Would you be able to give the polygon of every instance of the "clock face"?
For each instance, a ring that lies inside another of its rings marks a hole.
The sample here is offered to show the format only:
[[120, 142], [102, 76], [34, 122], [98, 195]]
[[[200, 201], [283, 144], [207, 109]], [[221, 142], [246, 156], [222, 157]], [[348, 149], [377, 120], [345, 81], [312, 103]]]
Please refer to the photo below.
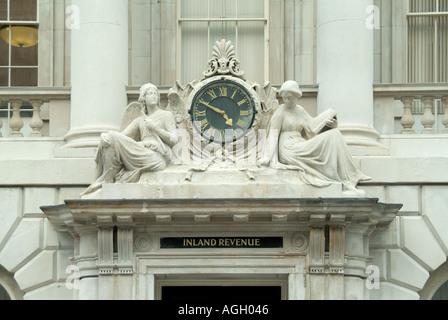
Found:
[[205, 140], [223, 144], [231, 143], [245, 136], [248, 130], [252, 125], [256, 114], [255, 104], [249, 92], [242, 85], [230, 80], [221, 79], [210, 83], [204, 86], [195, 96], [192, 103], [191, 112], [194, 127], [202, 136]]

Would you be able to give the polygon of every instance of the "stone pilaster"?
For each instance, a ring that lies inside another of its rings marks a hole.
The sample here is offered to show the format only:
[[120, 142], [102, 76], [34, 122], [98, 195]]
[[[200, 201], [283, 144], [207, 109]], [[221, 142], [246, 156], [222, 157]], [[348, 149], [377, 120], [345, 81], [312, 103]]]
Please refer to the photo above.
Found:
[[325, 228], [326, 214], [315, 214], [310, 217], [310, 225], [309, 266], [310, 299], [313, 300], [325, 300]]

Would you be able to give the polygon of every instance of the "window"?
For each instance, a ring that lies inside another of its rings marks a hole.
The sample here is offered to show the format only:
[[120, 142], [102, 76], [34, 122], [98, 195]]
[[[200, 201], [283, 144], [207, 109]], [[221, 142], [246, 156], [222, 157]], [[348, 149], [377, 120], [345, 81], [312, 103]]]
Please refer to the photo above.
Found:
[[38, 50], [37, 39], [38, 29], [37, 0], [0, 0], [0, 87], [38, 86]]
[[410, 0], [410, 12], [408, 15], [408, 60], [409, 66], [408, 81], [412, 83], [448, 82], [448, 0]]
[[211, 59], [212, 49], [216, 41], [224, 39], [231, 41], [235, 48], [237, 57], [240, 61], [242, 69], [249, 80], [263, 83], [267, 78], [268, 64], [268, 0], [178, 0], [178, 46], [178, 52], [177, 61], [179, 74], [176, 76], [184, 83], [188, 83], [195, 79], [201, 78], [202, 74], [207, 68], [207, 62]]

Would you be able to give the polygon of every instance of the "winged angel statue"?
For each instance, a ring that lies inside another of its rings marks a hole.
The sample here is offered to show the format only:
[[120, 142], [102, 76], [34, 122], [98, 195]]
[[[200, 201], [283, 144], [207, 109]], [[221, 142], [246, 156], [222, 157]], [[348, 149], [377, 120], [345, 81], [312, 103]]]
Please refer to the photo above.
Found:
[[163, 170], [170, 162], [171, 150], [178, 142], [175, 117], [172, 112], [161, 109], [160, 104], [160, 94], [158, 88], [152, 84], [147, 84], [141, 87], [138, 103], [131, 103], [124, 112], [119, 132], [102, 133], [96, 159], [96, 167], [94, 175], [94, 182], [80, 196], [85, 196], [99, 190], [104, 183], [112, 183], [116, 182], [129, 183], [138, 182], [142, 173]]

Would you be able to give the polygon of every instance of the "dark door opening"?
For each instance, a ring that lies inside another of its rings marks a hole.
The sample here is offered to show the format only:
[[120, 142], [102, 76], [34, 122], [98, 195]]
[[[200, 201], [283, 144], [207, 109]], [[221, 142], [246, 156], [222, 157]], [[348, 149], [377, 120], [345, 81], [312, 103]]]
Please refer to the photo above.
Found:
[[280, 301], [282, 297], [281, 294], [282, 288], [279, 286], [162, 286], [162, 300], [175, 302], [184, 301], [216, 301], [216, 302], [241, 300], [248, 301], [252, 300], [255, 301]]

